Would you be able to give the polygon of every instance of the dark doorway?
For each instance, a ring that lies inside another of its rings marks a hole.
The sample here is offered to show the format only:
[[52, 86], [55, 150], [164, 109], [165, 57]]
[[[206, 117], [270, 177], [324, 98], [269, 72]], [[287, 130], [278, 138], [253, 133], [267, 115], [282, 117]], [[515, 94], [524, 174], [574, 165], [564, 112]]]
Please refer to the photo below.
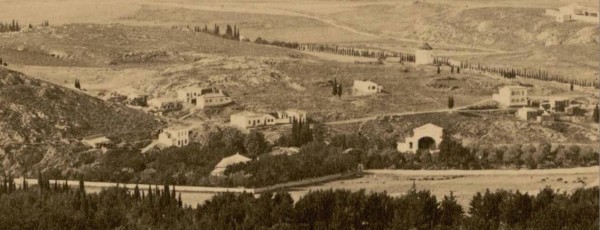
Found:
[[191, 99], [191, 104], [196, 105], [197, 103], [197, 99], [195, 98], [193, 99]]
[[426, 149], [432, 151], [436, 149], [436, 144], [434, 139], [430, 137], [424, 137], [418, 140], [418, 150]]

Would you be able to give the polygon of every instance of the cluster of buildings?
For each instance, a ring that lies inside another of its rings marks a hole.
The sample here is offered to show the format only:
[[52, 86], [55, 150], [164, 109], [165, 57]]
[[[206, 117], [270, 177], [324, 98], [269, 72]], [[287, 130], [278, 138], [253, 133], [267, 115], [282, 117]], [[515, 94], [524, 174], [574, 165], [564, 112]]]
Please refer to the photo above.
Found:
[[515, 85], [506, 86], [499, 89], [499, 93], [493, 95], [493, 100], [497, 101], [501, 106], [508, 107], [520, 107], [516, 114], [519, 119], [527, 121], [537, 121], [539, 122], [555, 120], [556, 116], [571, 115], [577, 115], [581, 110], [581, 105], [572, 103], [571, 99], [567, 97], [545, 97], [537, 99], [530, 98], [528, 95], [528, 90], [526, 87]]
[[254, 128], [255, 127], [275, 125], [282, 124], [290, 124], [295, 121], [300, 122], [306, 122], [307, 118], [307, 114], [305, 110], [292, 109], [288, 109], [288, 110], [271, 113], [261, 113], [246, 111], [230, 115], [230, 124], [235, 127], [242, 129]]
[[546, 14], [555, 18], [557, 22], [579, 21], [591, 23], [598, 24], [600, 19], [599, 17], [599, 13], [597, 8], [589, 7], [585, 7], [575, 3], [569, 5], [561, 7], [558, 9], [546, 9]]
[[199, 87], [189, 87], [177, 91], [177, 97], [156, 97], [152, 98], [147, 94], [136, 92], [132, 92], [125, 96], [114, 92], [107, 96], [106, 100], [122, 102], [132, 106], [148, 107], [150, 111], [160, 114], [168, 112], [180, 110], [185, 107], [201, 109], [226, 105], [231, 103], [234, 101], [223, 91], [214, 87], [205, 88]]

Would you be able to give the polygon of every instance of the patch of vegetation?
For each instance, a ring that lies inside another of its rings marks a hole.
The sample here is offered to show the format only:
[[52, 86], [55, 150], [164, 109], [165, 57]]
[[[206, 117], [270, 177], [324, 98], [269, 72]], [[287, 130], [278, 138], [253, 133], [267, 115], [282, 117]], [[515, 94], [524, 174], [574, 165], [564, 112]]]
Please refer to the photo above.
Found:
[[288, 192], [266, 193], [256, 197], [252, 194], [219, 193], [194, 209], [184, 204], [175, 187], [164, 185], [162, 189], [150, 187], [145, 191], [136, 186], [132, 192], [120, 187], [105, 189], [98, 193], [87, 194], [85, 185], [82, 181], [77, 189], [65, 185], [53, 184], [40, 176], [37, 186], [30, 186], [25, 182], [19, 189], [11, 178], [5, 179], [0, 188], [0, 228], [9, 229], [17, 226], [24, 229], [62, 229], [76, 227], [82, 229], [119, 229], [123, 228], [140, 229], [156, 228], [161, 229], [173, 228], [182, 229], [235, 229], [240, 226], [250, 229], [437, 229], [553, 229], [557, 228], [592, 229], [598, 228], [599, 187], [578, 189], [571, 194], [557, 192], [550, 188], [545, 188], [537, 195], [501, 190], [476, 194], [471, 200], [468, 210], [463, 210], [452, 193], [439, 200], [428, 191], [418, 191], [413, 187], [404, 195], [393, 197], [384, 193], [367, 193], [363, 190], [353, 192], [346, 190], [327, 190], [311, 191], [294, 202]]

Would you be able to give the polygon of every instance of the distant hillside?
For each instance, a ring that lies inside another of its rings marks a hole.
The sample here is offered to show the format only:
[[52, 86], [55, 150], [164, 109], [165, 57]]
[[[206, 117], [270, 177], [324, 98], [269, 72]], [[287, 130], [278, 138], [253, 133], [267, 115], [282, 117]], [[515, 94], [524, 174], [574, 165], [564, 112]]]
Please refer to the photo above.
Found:
[[203, 54], [215, 54], [231, 56], [246, 56], [285, 57], [290, 55], [303, 56], [298, 52], [291, 50], [229, 40], [202, 33], [163, 27], [148, 27], [128, 26], [117, 24], [106, 25], [88, 24], [71, 24], [58, 27], [39, 28], [31, 29], [16, 33], [0, 34], [0, 51], [4, 60], [11, 64], [43, 65], [52, 66], [103, 66], [148, 65], [196, 62]]
[[120, 105], [114, 105], [74, 90], [68, 89], [28, 77], [20, 73], [0, 67], [0, 131], [0, 148], [16, 144], [53, 143], [64, 141], [68, 139], [84, 137], [90, 135], [100, 134], [111, 136], [128, 138], [150, 136], [152, 130], [156, 129], [160, 124], [151, 115]]

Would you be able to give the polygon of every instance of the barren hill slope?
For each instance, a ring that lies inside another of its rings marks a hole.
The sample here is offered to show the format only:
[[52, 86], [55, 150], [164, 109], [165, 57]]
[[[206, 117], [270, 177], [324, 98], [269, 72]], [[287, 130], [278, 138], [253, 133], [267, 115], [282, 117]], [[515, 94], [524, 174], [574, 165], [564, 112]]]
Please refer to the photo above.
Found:
[[43, 81], [33, 79], [20, 73], [0, 67], [0, 131], [0, 147], [15, 145], [64, 142], [68, 139], [77, 138], [98, 134], [118, 137], [149, 136], [152, 130], [157, 128], [159, 124], [151, 115], [120, 105], [109, 104], [101, 100], [76, 91], [57, 86]]
[[15, 33], [6, 33], [0, 34], [0, 51], [5, 61], [15, 64], [57, 66], [109, 66], [152, 65], [161, 64], [186, 63], [195, 61], [203, 54], [214, 54], [230, 56], [245, 56], [249, 55], [273, 57], [285, 57], [290, 55], [303, 56], [297, 52], [287, 49], [259, 45], [224, 39], [204, 33], [161, 27], [148, 27], [128, 26], [117, 24], [104, 25], [92, 24], [70, 24], [65, 26], [47, 27], [38, 27]]

